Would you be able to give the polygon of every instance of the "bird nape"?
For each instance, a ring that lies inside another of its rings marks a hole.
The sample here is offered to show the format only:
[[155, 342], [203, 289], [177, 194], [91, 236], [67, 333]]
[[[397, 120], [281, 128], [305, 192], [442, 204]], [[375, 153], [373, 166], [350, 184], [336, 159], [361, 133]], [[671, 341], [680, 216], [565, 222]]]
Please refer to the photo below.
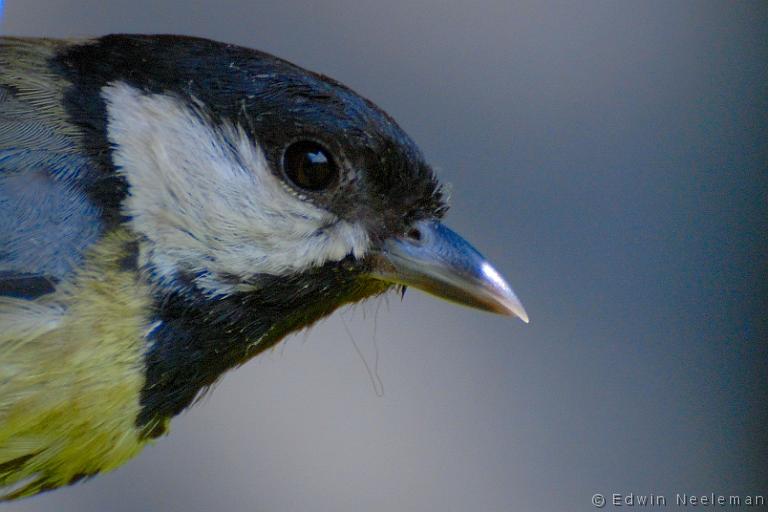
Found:
[[384, 111], [338, 82], [262, 52], [203, 39], [175, 36], [115, 35], [89, 40], [0, 38], [0, 494], [10, 500], [66, 485], [121, 465], [167, 429], [168, 422], [226, 371], [343, 306], [397, 287], [411, 286], [464, 305], [527, 319], [526, 313], [507, 283], [475, 249], [439, 221], [447, 209], [439, 183], [415, 144]]

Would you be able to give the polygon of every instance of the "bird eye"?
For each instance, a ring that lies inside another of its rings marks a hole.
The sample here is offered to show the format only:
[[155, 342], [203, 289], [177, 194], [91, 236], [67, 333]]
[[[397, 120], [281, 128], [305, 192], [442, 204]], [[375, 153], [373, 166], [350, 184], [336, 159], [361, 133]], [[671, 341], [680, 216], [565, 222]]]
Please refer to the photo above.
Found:
[[319, 144], [312, 141], [299, 141], [287, 146], [283, 158], [283, 166], [285, 174], [296, 186], [309, 191], [319, 191], [329, 188], [336, 181], [338, 174], [338, 168], [329, 151]]

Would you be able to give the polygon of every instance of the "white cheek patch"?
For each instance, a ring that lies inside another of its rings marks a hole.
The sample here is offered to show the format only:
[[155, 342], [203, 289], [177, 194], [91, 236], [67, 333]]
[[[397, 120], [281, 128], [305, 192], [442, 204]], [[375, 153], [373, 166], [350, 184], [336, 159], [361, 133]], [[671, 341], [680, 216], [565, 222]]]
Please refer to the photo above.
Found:
[[216, 276], [226, 274], [245, 278], [257, 274], [285, 275], [343, 259], [348, 253], [362, 258], [371, 242], [366, 231], [361, 225], [350, 223], [298, 197], [272, 173], [261, 149], [239, 126], [214, 127], [202, 112], [176, 98], [159, 94], [145, 94], [123, 82], [104, 87], [102, 94], [107, 104], [109, 141], [114, 145], [113, 161], [129, 185], [129, 195], [124, 203], [124, 213], [131, 216], [133, 229], [151, 241], [151, 252], [141, 255], [150, 259], [162, 279], [172, 279], [179, 269], [204, 275], [200, 283], [212, 293], [230, 293], [232, 285], [225, 285]]

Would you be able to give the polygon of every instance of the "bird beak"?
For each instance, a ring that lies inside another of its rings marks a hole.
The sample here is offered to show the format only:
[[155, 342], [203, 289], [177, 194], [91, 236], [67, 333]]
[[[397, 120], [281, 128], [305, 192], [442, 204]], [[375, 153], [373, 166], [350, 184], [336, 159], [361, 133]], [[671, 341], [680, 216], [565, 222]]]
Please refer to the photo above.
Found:
[[369, 276], [392, 283], [414, 287], [443, 299], [467, 306], [504, 315], [516, 316], [528, 324], [529, 319], [524, 307], [505, 280], [478, 251], [460, 236], [437, 221], [427, 220], [416, 223], [407, 236], [395, 237], [383, 241], [374, 255], [374, 267]]

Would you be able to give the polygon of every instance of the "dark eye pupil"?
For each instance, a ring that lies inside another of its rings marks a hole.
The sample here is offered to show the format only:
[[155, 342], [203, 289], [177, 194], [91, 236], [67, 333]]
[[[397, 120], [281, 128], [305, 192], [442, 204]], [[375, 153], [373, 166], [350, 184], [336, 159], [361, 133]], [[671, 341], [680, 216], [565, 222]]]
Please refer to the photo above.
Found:
[[286, 176], [296, 185], [301, 188], [312, 191], [319, 191], [330, 187], [336, 180], [338, 173], [337, 166], [327, 150], [317, 143], [310, 141], [300, 141], [290, 145], [285, 151], [283, 165]]

